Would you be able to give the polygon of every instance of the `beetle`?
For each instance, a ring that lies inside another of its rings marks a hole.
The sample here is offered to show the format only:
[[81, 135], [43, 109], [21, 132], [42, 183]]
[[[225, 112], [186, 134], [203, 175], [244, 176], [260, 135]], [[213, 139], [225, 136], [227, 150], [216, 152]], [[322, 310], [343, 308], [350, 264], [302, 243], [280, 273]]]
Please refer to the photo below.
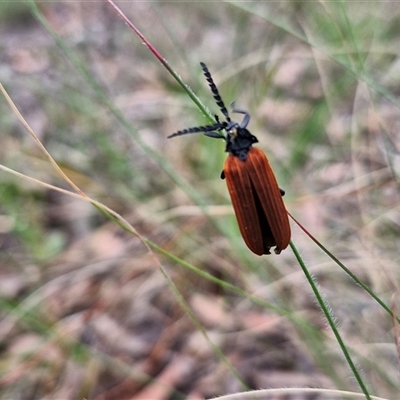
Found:
[[246, 128], [250, 121], [250, 115], [247, 111], [236, 108], [234, 103], [231, 104], [231, 112], [244, 115], [241, 124], [232, 120], [206, 65], [201, 62], [200, 64], [217, 105], [225, 118], [225, 121], [220, 121], [219, 117], [215, 114], [215, 124], [188, 128], [175, 132], [167, 137], [171, 138], [192, 133], [202, 133], [208, 137], [225, 140], [226, 145], [225, 150], [229, 154], [224, 164], [221, 178], [226, 180], [228, 189], [241, 234], [248, 248], [257, 255], [270, 254], [270, 249], [275, 246], [274, 251], [277, 255], [287, 247], [290, 241], [291, 233], [288, 215], [282, 199], [284, 192], [279, 187], [272, 169], [264, 152], [253, 146], [259, 140]]

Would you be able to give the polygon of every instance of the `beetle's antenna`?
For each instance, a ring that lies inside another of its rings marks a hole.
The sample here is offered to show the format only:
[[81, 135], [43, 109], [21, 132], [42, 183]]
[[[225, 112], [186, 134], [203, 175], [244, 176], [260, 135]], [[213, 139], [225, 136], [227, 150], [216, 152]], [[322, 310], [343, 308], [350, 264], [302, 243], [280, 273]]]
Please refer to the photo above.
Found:
[[206, 65], [202, 62], [200, 62], [200, 64], [207, 81], [212, 92], [215, 100], [222, 113], [225, 117], [228, 123], [229, 122], [231, 121], [228, 111], [222, 99], [209, 71]]
[[226, 124], [227, 123], [222, 123], [218, 122], [218, 123], [211, 125], [195, 127], [187, 128], [176, 132], [168, 136], [167, 138], [170, 138], [187, 134], [196, 133], [206, 133], [211, 132], [217, 130], [221, 130], [225, 128]]

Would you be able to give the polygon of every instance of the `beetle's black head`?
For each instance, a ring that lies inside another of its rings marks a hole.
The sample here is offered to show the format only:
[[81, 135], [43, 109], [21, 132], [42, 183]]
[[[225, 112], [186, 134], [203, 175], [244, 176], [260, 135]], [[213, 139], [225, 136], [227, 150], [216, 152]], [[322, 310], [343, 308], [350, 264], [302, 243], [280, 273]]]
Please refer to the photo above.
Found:
[[253, 135], [245, 128], [239, 126], [235, 128], [227, 131], [226, 142], [226, 151], [234, 156], [238, 157], [240, 160], [245, 161], [248, 153], [253, 144], [258, 142], [258, 139]]

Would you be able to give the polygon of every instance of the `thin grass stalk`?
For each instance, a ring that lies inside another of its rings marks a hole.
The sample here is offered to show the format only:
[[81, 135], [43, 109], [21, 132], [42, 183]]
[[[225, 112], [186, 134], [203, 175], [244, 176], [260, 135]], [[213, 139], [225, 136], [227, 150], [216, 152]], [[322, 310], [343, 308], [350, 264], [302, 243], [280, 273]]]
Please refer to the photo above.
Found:
[[188, 85], [184, 82], [179, 74], [171, 67], [166, 58], [162, 56], [160, 52], [154, 47], [134, 24], [129, 20], [119, 7], [111, 0], [107, 0], [109, 4], [113, 7], [118, 14], [124, 21], [134, 32], [143, 42], [154, 55], [167, 70], [177, 82], [185, 91], [191, 99], [201, 111], [209, 120], [211, 123], [215, 123], [215, 119], [211, 112], [204, 105], [198, 97]]
[[335, 318], [332, 314], [332, 308], [328, 304], [326, 299], [319, 290], [314, 277], [310, 273], [305, 263], [293, 242], [291, 240], [290, 245], [296, 257], [311, 287], [315, 297], [336, 339], [349, 366], [351, 370], [367, 400], [371, 400], [371, 397], [367, 388], [362, 379], [360, 374], [355, 365], [340, 334], [335, 322]]

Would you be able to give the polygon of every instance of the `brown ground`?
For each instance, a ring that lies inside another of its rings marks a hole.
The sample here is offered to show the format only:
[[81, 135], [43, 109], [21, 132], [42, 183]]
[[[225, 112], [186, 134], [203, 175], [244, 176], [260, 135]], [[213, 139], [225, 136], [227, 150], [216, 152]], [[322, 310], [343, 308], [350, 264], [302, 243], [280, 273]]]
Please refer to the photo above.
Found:
[[[169, 256], [148, 249], [137, 237], [132, 236], [89, 204], [1, 172], [0, 241], [0, 313], [0, 399], [201, 399], [250, 389], [304, 387], [360, 391], [290, 249], [278, 256], [256, 257], [247, 250], [235, 232], [228, 238], [217, 226], [237, 232], [225, 186], [218, 178], [224, 158], [222, 143], [206, 138], [185, 137], [166, 141], [168, 133], [203, 122], [191, 102], [154, 57], [105, 2], [53, 2], [40, 5], [45, 19], [87, 70], [91, 78], [83, 76], [56, 41], [24, 8], [5, 10], [1, 25], [0, 80], [40, 139], [66, 173], [84, 191], [124, 216], [139, 233], [173, 255], [265, 302], [260, 304], [201, 275]], [[374, 8], [346, 9], [367, 76], [374, 79], [365, 83], [332, 59], [357, 66], [350, 37], [329, 32], [344, 29], [343, 14], [330, 3], [253, 4], [254, 10], [266, 10], [276, 23], [287, 17], [291, 26], [307, 35], [316, 46], [310, 46], [278, 26], [230, 4], [186, 2], [133, 2], [118, 4], [211, 109], [212, 102], [197, 62], [207, 62], [229, 103], [232, 97], [253, 112], [252, 126], [286, 190], [286, 208], [388, 304], [397, 291], [399, 218], [397, 181], [399, 109], [393, 101], [400, 87], [397, 48], [399, 11], [388, 4]], [[371, 392], [384, 398], [399, 399], [398, 361], [390, 316], [293, 225], [293, 239], [330, 303], [344, 337]], [[66, 189], [3, 99], [1, 103], [1, 164], [28, 175]], [[128, 132], [89, 81], [94, 80], [138, 134]], [[264, 399], [336, 399], [333, 394], [305, 394], [300, 389], [296, 395], [272, 394]], [[192, 187], [208, 207], [209, 219], [188, 194]], [[185, 181], [177, 183], [162, 162]], [[377, 28], [368, 36], [357, 30]], [[387, 89], [382, 94], [374, 85]]]

